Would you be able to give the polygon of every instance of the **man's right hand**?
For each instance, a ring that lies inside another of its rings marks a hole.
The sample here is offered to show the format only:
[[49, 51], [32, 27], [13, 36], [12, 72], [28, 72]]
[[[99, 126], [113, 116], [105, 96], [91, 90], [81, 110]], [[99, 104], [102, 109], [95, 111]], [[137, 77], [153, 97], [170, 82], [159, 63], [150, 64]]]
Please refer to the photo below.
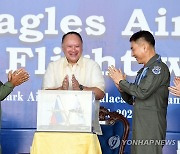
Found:
[[68, 75], [66, 75], [63, 81], [62, 86], [62, 90], [68, 90], [69, 86], [69, 80]]

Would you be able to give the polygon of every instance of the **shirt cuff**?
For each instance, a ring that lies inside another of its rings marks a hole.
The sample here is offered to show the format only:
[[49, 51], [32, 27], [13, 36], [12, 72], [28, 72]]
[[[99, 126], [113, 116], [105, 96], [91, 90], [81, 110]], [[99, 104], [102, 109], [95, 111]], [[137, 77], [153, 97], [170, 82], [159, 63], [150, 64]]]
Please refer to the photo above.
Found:
[[8, 81], [8, 83], [7, 81], [4, 85], [10, 88], [14, 88], [13, 84], [12, 83]]
[[123, 80], [120, 80], [119, 82], [119, 86], [120, 84]]

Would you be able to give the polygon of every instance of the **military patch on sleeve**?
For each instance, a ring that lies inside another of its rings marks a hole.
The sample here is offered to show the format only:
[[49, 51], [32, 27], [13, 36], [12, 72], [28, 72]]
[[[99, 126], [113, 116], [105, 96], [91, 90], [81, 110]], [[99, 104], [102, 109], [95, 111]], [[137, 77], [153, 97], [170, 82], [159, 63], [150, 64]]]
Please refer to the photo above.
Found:
[[153, 73], [156, 74], [160, 74], [161, 72], [161, 67], [157, 66], [154, 66], [154, 68], [152, 70]]

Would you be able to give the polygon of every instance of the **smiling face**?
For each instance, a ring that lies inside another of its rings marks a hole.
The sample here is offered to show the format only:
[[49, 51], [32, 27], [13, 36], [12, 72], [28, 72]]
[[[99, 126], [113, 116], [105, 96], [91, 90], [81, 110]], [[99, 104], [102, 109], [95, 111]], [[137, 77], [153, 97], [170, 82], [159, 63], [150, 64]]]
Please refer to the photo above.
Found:
[[80, 38], [75, 34], [68, 34], [64, 39], [62, 46], [63, 51], [69, 63], [73, 65], [73, 64], [77, 63], [77, 62], [81, 56], [82, 54], [82, 42]]
[[131, 47], [132, 55], [135, 59], [136, 57], [137, 62], [140, 64], [145, 64], [146, 62], [146, 52], [145, 47], [143, 42], [135, 41], [131, 41]]
[[132, 56], [136, 59], [139, 64], [144, 64], [144, 65], [156, 54], [155, 49], [155, 40], [152, 34], [148, 31], [140, 30], [140, 31], [133, 34], [130, 39], [131, 44]]

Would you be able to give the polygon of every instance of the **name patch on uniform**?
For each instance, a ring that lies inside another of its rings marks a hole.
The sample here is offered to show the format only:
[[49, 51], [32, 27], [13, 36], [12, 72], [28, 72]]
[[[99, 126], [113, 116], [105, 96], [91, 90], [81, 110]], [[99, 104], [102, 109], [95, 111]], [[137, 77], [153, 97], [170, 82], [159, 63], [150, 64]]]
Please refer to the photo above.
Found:
[[154, 66], [154, 68], [152, 70], [153, 73], [156, 74], [160, 74], [161, 72], [161, 67], [157, 66]]

